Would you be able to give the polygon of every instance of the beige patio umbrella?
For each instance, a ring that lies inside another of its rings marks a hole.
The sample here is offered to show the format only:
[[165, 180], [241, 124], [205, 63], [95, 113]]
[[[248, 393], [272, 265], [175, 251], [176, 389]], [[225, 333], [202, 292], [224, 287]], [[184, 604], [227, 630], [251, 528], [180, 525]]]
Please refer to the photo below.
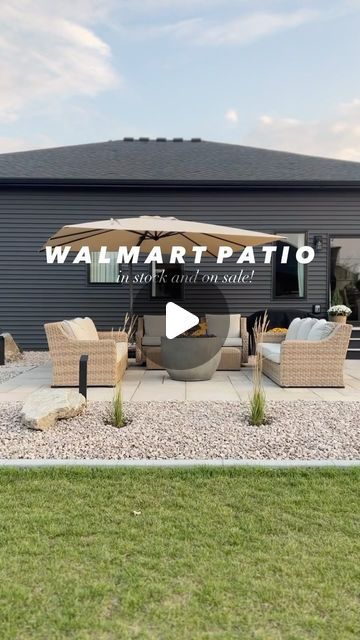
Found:
[[[129, 218], [110, 218], [110, 219], [64, 226], [51, 237], [44, 246], [71, 246], [71, 251], [78, 251], [84, 246], [88, 246], [91, 251], [99, 251], [102, 246], [106, 246], [109, 251], [117, 251], [120, 246], [125, 246], [129, 249], [135, 245], [140, 247], [141, 252], [147, 253], [155, 246], [159, 246], [163, 254], [170, 254], [173, 245], [179, 245], [184, 247], [187, 253], [192, 251], [193, 246], [206, 246], [207, 250], [203, 255], [215, 257], [220, 246], [225, 245], [236, 251], [248, 246], [255, 246], [283, 239], [283, 237], [264, 233], [231, 227], [177, 219], [173, 217], [153, 216], [144, 216]], [[132, 316], [133, 301], [132, 278], [130, 274], [130, 313]]]

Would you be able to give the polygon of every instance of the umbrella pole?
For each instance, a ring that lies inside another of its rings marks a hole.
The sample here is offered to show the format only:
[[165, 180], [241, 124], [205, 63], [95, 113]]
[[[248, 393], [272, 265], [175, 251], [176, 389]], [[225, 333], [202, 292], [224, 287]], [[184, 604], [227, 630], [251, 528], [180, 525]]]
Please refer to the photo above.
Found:
[[[129, 276], [130, 280], [129, 287], [129, 306], [130, 320], [132, 320], [133, 314], [133, 268], [132, 259], [130, 259], [129, 264]], [[140, 247], [145, 236], [146, 235], [142, 235], [139, 239], [136, 246]]]
[[130, 261], [129, 264], [129, 308], [130, 320], [133, 316], [133, 268], [132, 261]]

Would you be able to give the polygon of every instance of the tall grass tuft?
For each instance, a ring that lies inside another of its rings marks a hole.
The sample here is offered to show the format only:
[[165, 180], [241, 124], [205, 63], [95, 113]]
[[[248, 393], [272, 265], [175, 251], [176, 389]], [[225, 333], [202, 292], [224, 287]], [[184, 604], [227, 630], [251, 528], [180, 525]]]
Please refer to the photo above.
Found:
[[124, 323], [122, 329], [123, 332], [127, 333], [128, 337], [128, 342], [132, 344], [135, 340], [135, 335], [137, 327], [138, 316], [136, 315], [132, 315], [132, 316], [127, 312], [124, 319]]
[[124, 412], [122, 398], [121, 390], [121, 386], [119, 384], [115, 389], [114, 396], [112, 402], [110, 419], [111, 423], [114, 427], [121, 428], [125, 426], [127, 421]]
[[264, 315], [256, 320], [253, 331], [255, 350], [253, 374], [253, 388], [250, 400], [250, 424], [256, 426], [262, 426], [266, 421], [266, 395], [263, 387], [262, 374], [262, 358], [259, 347], [263, 340], [263, 335], [268, 329], [269, 323], [267, 311], [265, 311]]

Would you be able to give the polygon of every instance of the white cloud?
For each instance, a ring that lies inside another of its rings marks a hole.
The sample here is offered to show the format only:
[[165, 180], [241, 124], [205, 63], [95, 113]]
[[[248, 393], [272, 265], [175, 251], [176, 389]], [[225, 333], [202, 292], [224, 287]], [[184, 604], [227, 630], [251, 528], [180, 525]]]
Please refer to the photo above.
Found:
[[259, 120], [263, 125], [267, 125], [272, 124], [273, 120], [273, 118], [267, 115], [262, 115], [259, 119]]
[[245, 45], [268, 35], [288, 29], [294, 28], [317, 19], [319, 15], [317, 11], [305, 9], [295, 11], [286, 13], [274, 13], [258, 12], [237, 18], [222, 24], [210, 25], [203, 24], [197, 36], [197, 40], [198, 44], [210, 45], [235, 44]]
[[256, 126], [246, 137], [242, 142], [246, 144], [262, 147], [313, 155], [331, 157], [347, 160], [360, 161], [360, 99], [355, 99], [351, 102], [340, 104], [334, 111], [333, 117], [327, 120], [303, 121], [292, 118], [287, 118], [264, 115], [260, 117]]
[[110, 2], [99, 3], [94, 0], [64, 0], [52, 3], [47, 0], [5, 0], [1, 7], [0, 42], [0, 121], [9, 122], [16, 120], [20, 113], [35, 104], [60, 100], [75, 95], [94, 95], [115, 85], [117, 81], [116, 75], [111, 65], [110, 47], [90, 28], [93, 21], [106, 19], [105, 7], [110, 8]]
[[236, 110], [232, 108], [231, 108], [229, 109], [228, 109], [225, 115], [225, 119], [229, 122], [233, 124], [239, 123], [238, 122], [238, 114]]
[[[194, 8], [205, 7], [230, 5], [230, 6], [234, 4], [234, 0], [118, 0], [118, 4], [127, 9], [134, 11], [140, 11], [142, 12], [147, 11], [172, 9], [190, 9]], [[252, 0], [238, 0], [238, 4], [245, 4]]]
[[36, 136], [32, 138], [20, 137], [0, 137], [0, 154], [5, 153], [9, 153], [33, 149], [45, 148], [54, 146], [54, 140], [47, 136]]
[[138, 23], [117, 27], [122, 34], [138, 39], [143, 39], [147, 37], [153, 37], [170, 36], [194, 45], [210, 46], [229, 45], [247, 45], [259, 39], [288, 29], [292, 29], [321, 18], [319, 11], [307, 9], [300, 9], [294, 11], [282, 12], [257, 12], [244, 14], [222, 22], [215, 21], [205, 17], [190, 17], [172, 22], [158, 23]]

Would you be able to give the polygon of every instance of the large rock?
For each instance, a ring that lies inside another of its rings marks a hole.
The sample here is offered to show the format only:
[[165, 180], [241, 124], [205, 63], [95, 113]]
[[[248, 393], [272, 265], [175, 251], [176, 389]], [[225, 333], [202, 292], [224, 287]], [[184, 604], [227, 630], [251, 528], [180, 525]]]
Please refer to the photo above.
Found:
[[5, 340], [5, 362], [13, 362], [19, 360], [22, 356], [21, 352], [18, 346], [10, 333], [2, 333], [1, 335]]
[[39, 430], [45, 430], [53, 426], [58, 419], [70, 418], [75, 416], [82, 412], [86, 404], [85, 398], [77, 391], [73, 389], [41, 389], [34, 392], [26, 399], [21, 412], [21, 418], [23, 423], [29, 428]]

